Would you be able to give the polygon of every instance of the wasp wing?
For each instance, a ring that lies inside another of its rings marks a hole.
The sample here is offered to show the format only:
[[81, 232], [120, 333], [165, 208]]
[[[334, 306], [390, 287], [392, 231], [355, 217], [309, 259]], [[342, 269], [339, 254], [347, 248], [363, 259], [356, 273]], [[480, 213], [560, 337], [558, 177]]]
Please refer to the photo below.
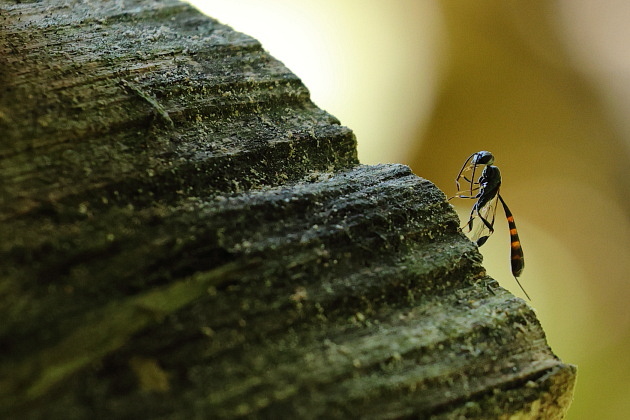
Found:
[[483, 205], [479, 207], [479, 201], [476, 203], [471, 212], [470, 218], [467, 224], [468, 232], [471, 233], [470, 237], [472, 241], [476, 242], [478, 246], [482, 246], [493, 233], [496, 210], [498, 201], [498, 192], [493, 198], [489, 200]]

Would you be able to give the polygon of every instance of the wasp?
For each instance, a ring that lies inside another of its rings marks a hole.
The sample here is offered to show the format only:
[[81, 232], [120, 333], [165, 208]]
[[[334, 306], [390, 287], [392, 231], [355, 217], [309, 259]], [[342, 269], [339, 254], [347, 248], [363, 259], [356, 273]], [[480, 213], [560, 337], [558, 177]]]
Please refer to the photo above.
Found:
[[[456, 178], [457, 194], [453, 197], [476, 200], [471, 210], [468, 222], [461, 229], [467, 229], [467, 233], [471, 233], [471, 238], [480, 248], [494, 232], [494, 224], [497, 205], [501, 203], [507, 220], [510, 234], [511, 252], [510, 260], [512, 273], [518, 285], [530, 301], [531, 299], [518, 280], [524, 269], [524, 255], [513, 215], [509, 208], [500, 194], [501, 176], [499, 168], [493, 165], [494, 157], [492, 153], [487, 151], [481, 151], [472, 154], [464, 163]], [[481, 171], [479, 179], [474, 178]]]

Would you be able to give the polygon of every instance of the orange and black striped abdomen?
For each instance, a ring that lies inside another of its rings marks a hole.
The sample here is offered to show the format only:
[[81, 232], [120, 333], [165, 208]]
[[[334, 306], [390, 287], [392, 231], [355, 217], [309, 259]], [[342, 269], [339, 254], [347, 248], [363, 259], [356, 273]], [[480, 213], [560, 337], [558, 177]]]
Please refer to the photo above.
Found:
[[510, 233], [511, 251], [511, 264], [512, 274], [516, 277], [520, 276], [524, 268], [524, 256], [513, 215], [499, 194], [499, 199], [503, 206], [507, 219]]

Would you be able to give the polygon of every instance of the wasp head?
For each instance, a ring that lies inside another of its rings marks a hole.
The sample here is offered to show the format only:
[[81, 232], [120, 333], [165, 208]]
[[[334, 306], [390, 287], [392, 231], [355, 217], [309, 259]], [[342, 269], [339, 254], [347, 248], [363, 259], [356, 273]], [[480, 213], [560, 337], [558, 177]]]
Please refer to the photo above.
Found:
[[472, 159], [472, 164], [475, 165], [489, 165], [493, 164], [494, 160], [494, 157], [492, 153], [488, 151], [481, 151], [476, 153], [475, 153]]

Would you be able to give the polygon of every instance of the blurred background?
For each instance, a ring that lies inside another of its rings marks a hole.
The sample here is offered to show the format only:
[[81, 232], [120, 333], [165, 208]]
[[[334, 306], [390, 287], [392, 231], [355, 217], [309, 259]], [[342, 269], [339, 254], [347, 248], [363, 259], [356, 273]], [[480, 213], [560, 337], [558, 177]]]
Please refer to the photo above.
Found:
[[[566, 362], [578, 365], [578, 383], [568, 419], [630, 419], [630, 288], [628, 284], [630, 218], [630, 2], [624, 0], [592, 1], [584, 0], [528, 1], [481, 0], [476, 2], [403, 0], [196, 0], [190, 2], [209, 15], [260, 40], [268, 51], [299, 76], [310, 90], [314, 102], [354, 130], [358, 139], [360, 160], [366, 164], [398, 162], [410, 165], [415, 173], [434, 182], [449, 196], [455, 194], [454, 178], [468, 155], [481, 150], [492, 151], [503, 174], [502, 195], [515, 215], [527, 263], [521, 282], [528, 292], [555, 353]], [[524, 297], [510, 274], [508, 224], [497, 218], [498, 229], [482, 250], [488, 273], [518, 296]], [[461, 217], [467, 217], [472, 200], [454, 200]]]

